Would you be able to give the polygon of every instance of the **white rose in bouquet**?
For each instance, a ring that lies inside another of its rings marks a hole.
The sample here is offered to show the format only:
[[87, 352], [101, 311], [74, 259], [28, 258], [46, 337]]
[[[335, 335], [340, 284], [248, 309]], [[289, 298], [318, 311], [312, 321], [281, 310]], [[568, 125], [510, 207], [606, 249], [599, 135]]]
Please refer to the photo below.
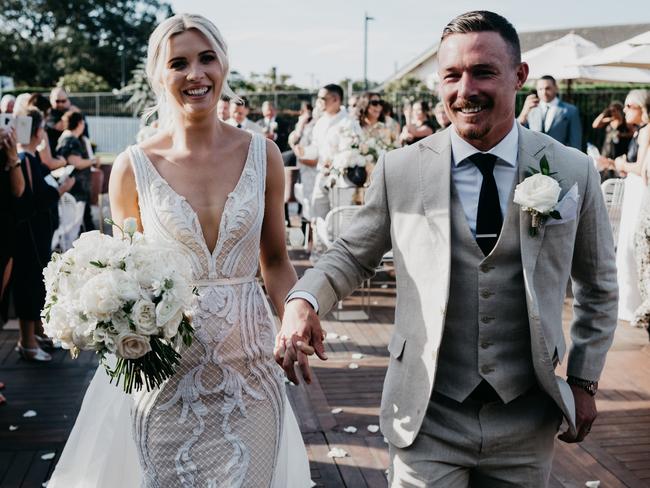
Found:
[[81, 308], [89, 313], [94, 315], [99, 318], [109, 318], [111, 314], [119, 310], [123, 304], [120, 298], [120, 285], [118, 281], [113, 278], [113, 271], [108, 271], [98, 275], [89, 280], [80, 291], [79, 299]]
[[132, 332], [124, 332], [118, 336], [116, 340], [116, 351], [119, 357], [126, 359], [137, 359], [141, 358], [151, 351], [151, 346], [148, 339]]
[[144, 335], [153, 335], [158, 333], [158, 329], [156, 321], [156, 305], [148, 299], [140, 299], [135, 303], [131, 312], [132, 318], [138, 333]]

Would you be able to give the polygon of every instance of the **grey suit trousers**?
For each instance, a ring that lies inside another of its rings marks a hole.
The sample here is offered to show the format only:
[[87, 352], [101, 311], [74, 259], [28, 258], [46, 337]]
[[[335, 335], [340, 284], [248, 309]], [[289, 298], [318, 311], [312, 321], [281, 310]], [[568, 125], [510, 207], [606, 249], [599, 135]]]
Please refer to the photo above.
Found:
[[490, 488], [511, 487], [540, 488], [547, 486], [552, 462], [554, 439], [562, 420], [561, 411], [549, 396], [536, 388], [506, 404], [499, 402], [483, 403], [468, 399], [461, 404], [434, 391], [421, 428], [413, 444], [405, 449], [390, 445], [391, 468], [389, 472], [389, 484], [391, 488]]

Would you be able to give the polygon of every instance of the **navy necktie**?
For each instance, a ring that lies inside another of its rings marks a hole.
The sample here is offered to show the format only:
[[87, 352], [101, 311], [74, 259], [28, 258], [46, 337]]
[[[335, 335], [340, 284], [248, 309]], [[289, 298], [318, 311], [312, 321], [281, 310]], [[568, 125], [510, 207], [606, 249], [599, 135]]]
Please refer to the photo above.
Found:
[[479, 199], [476, 222], [476, 241], [486, 257], [492, 250], [496, 244], [500, 233], [503, 221], [497, 186], [493, 172], [497, 157], [495, 155], [486, 153], [476, 153], [468, 158], [480, 171], [483, 177]]

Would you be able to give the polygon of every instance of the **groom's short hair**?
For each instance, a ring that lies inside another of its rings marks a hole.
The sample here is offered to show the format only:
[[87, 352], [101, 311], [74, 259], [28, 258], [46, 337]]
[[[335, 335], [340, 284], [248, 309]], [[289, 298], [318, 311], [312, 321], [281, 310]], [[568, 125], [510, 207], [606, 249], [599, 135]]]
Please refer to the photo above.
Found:
[[505, 18], [493, 12], [482, 10], [480, 11], [472, 11], [462, 14], [451, 20], [443, 30], [441, 38], [441, 42], [449, 36], [455, 34], [464, 34], [476, 32], [497, 32], [506, 42], [510, 46], [513, 56], [514, 64], [521, 64], [521, 51], [519, 38], [516, 30], [512, 24]]

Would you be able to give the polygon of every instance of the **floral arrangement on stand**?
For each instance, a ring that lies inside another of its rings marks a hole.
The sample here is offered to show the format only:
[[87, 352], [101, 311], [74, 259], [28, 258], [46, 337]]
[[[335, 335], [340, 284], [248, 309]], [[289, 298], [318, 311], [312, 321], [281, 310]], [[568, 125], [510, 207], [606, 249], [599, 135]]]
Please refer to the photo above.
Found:
[[[54, 254], [44, 273], [46, 300], [42, 315], [45, 333], [71, 352], [76, 358], [80, 350], [94, 350], [99, 356], [100, 362], [118, 386], [121, 380], [126, 393], [145, 388], [149, 391], [160, 386], [173, 375], [181, 357], [179, 352], [182, 346], [190, 347], [194, 333], [187, 310], [191, 307], [194, 292], [191, 283], [191, 264], [177, 250], [148, 241], [138, 232], [135, 219], [128, 218], [121, 228], [108, 218], [106, 222], [122, 230], [122, 238], [108, 236], [97, 231], [83, 233], [64, 254]], [[109, 364], [109, 355], [115, 355], [118, 361], [113, 368]]]

